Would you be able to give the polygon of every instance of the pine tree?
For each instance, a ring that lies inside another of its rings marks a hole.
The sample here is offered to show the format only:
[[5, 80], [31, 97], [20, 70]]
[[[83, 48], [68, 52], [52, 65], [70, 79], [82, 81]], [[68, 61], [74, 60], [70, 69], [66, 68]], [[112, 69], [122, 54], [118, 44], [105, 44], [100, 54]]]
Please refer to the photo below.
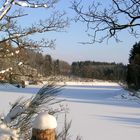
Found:
[[136, 90], [140, 89], [140, 42], [136, 43], [133, 45], [133, 47], [130, 52], [129, 62], [127, 74], [127, 79], [128, 87]]

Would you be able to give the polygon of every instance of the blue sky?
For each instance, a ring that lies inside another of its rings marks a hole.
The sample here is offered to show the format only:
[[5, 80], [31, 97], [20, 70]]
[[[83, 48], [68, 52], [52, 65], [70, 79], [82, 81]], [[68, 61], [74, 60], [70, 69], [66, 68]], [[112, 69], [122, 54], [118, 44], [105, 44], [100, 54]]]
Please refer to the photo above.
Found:
[[[78, 42], [87, 41], [89, 40], [85, 31], [86, 29], [86, 25], [82, 23], [76, 23], [72, 22], [68, 28], [66, 28], [66, 32], [53, 33], [49, 33], [37, 36], [36, 38], [43, 36], [44, 37], [51, 39], [56, 39], [56, 48], [54, 49], [45, 49], [44, 52], [45, 54], [49, 54], [55, 59], [59, 59], [64, 60], [70, 63], [74, 61], [90, 60], [106, 62], [114, 62], [118, 63], [123, 62], [121, 63], [127, 64], [130, 50], [135, 42], [139, 40], [131, 36], [126, 32], [122, 32], [120, 35], [120, 39], [124, 41], [120, 43], [116, 43], [115, 41], [111, 40], [109, 40], [108, 44], [106, 41], [100, 44], [99, 43], [95, 43], [91, 45], [83, 45], [78, 43]], [[50, 11], [42, 9], [34, 10], [36, 9], [30, 9], [29, 12], [31, 15], [25, 21], [25, 18], [22, 22], [28, 24], [26, 23], [31, 23], [37, 19], [42, 18], [43, 18], [50, 15]], [[60, 0], [60, 1], [56, 6], [55, 10], [57, 10], [66, 11], [69, 17], [74, 17], [75, 14], [73, 10], [69, 8], [71, 5], [70, 0]], [[110, 0], [105, 0], [107, 1], [102, 0], [106, 6]], [[83, 0], [87, 3], [84, 4], [87, 4], [91, 2], [91, 0]]]

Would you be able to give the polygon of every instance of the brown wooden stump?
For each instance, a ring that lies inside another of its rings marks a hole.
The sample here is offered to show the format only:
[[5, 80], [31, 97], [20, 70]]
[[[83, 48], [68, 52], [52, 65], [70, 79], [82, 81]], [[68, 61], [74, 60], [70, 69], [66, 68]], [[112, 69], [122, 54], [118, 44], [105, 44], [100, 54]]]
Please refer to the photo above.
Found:
[[32, 136], [31, 140], [56, 140], [56, 134], [55, 129], [53, 129], [41, 130], [33, 128], [32, 131]]
[[32, 131], [32, 139], [30, 140], [55, 140], [56, 138], [56, 134], [55, 129], [51, 129], [43, 130], [35, 129], [35, 127]]

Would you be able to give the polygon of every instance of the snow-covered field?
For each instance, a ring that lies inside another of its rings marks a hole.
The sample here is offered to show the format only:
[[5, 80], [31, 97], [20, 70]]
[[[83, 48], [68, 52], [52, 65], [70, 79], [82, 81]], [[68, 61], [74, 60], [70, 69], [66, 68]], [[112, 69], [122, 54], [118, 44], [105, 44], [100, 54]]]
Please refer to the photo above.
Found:
[[[68, 106], [70, 110], [69, 111], [68, 118], [72, 120], [71, 132], [71, 139], [74, 140], [77, 135], [83, 136], [83, 140], [140, 140], [140, 102], [138, 98], [128, 96], [127, 92], [117, 85], [113, 84], [99, 84], [99, 83], [95, 85], [82, 86], [78, 85], [79, 86], [66, 86], [61, 92], [59, 98], [66, 99], [63, 104]], [[0, 114], [8, 112], [8, 110], [10, 107], [9, 102], [14, 102], [18, 98], [22, 96], [26, 97], [26, 98], [30, 97], [40, 89], [34, 86], [25, 88], [26, 89], [12, 87], [11, 85], [5, 85], [7, 86], [0, 85]], [[60, 128], [64, 122], [60, 114], [58, 121], [58, 128]]]

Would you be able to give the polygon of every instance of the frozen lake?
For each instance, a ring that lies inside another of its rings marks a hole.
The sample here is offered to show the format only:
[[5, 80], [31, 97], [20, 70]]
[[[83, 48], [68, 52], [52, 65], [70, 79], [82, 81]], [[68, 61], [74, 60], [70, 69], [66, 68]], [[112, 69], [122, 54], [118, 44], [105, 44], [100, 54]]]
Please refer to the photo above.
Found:
[[116, 96], [121, 93], [119, 92], [122, 90], [121, 87], [113, 86], [115, 87], [111, 86], [107, 86], [109, 87], [103, 86], [67, 86], [65, 87], [64, 87], [62, 91], [61, 91], [59, 96], [61, 97], [74, 99], [81, 100], [85, 100], [89, 101], [94, 100], [102, 100]]
[[[126, 92], [126, 91], [119, 86], [64, 86], [58, 94], [58, 98], [63, 99], [69, 101], [79, 102], [90, 103], [107, 104], [111, 105], [126, 106], [132, 106], [137, 107], [137, 103], [135, 106], [135, 102], [128, 102], [128, 100], [124, 100], [124, 101], [116, 99], [117, 96], [121, 97], [122, 94]], [[39, 86], [29, 86], [25, 88], [10, 88], [12, 89], [6, 88], [0, 88], [0, 93], [3, 92], [16, 93], [20, 95], [18, 96], [22, 96], [24, 94], [28, 94], [33, 95], [37, 93], [41, 87]]]
[[[122, 94], [128, 93], [121, 88], [122, 87], [116, 86], [65, 86], [59, 94], [58, 97], [62, 99], [67, 99], [63, 103], [64, 105], [68, 105], [69, 111], [68, 117], [72, 120], [72, 124], [70, 132], [72, 139], [75, 140], [77, 135], [83, 136], [83, 140], [104, 140], [102, 139], [109, 140], [130, 140], [134, 139], [135, 140], [139, 140], [140, 136], [140, 100], [134, 100], [130, 99], [122, 98]], [[40, 87], [34, 86], [30, 86], [26, 88], [20, 88], [0, 87], [0, 113], [6, 113], [10, 109], [9, 102], [13, 103], [16, 99], [22, 96], [26, 97], [30, 97], [34, 94], [37, 93]], [[60, 129], [63, 124], [64, 118], [60, 116], [60, 121], [57, 122]]]
[[[119, 86], [64, 86], [60, 92], [58, 93], [58, 97], [70, 100], [87, 101], [88, 101], [103, 100], [110, 98], [114, 98], [113, 97], [118, 95], [122, 93], [123, 91], [123, 89]], [[36, 87], [28, 86], [30, 87], [22, 88], [13, 88], [9, 89], [5, 88], [1, 89], [0, 90], [4, 92], [14, 92], [19, 93], [19, 97], [21, 93], [30, 94], [35, 94], [39, 91], [40, 87]]]

